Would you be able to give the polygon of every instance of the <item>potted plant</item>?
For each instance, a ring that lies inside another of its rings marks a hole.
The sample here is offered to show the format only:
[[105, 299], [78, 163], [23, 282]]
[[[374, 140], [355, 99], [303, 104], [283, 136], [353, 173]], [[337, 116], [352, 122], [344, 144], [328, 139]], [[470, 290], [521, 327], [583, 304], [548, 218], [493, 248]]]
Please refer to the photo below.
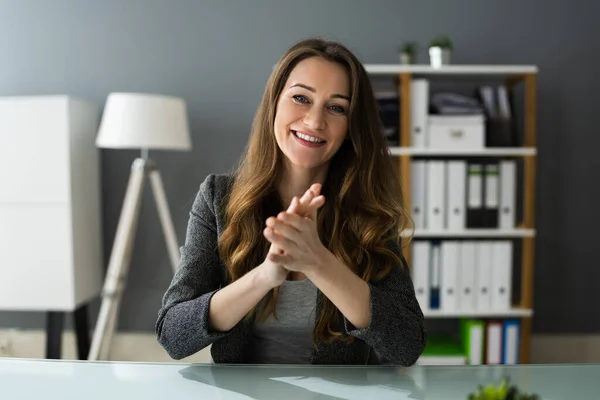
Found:
[[412, 64], [416, 61], [417, 46], [416, 42], [406, 42], [399, 48], [400, 58], [400, 64]]
[[450, 58], [453, 47], [452, 41], [448, 35], [438, 35], [430, 41], [429, 46], [430, 63], [432, 67], [439, 67], [450, 64]]
[[485, 386], [479, 385], [476, 391], [468, 394], [467, 400], [541, 400], [540, 396], [535, 393], [526, 393], [521, 390], [515, 385], [512, 385], [509, 378], [503, 378], [499, 385], [495, 385], [491, 383]]

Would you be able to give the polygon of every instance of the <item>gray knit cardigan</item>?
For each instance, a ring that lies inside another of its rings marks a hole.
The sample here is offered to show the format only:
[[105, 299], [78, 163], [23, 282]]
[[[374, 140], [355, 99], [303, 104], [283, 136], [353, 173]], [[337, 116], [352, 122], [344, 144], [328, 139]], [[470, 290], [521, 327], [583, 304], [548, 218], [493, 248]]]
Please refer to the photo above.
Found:
[[[209, 329], [209, 306], [212, 296], [222, 287], [228, 284], [224, 263], [220, 258], [217, 243], [224, 229], [224, 204], [232, 184], [232, 177], [226, 174], [218, 175], [208, 175], [201, 185], [191, 210], [184, 244], [181, 248], [181, 258], [180, 265], [165, 293], [156, 324], [156, 332], [158, 341], [173, 359], [181, 359], [191, 355], [212, 344], [211, 352], [214, 363], [249, 363], [253, 322], [244, 319], [228, 332], [216, 332]], [[426, 338], [423, 314], [416, 299], [413, 284], [400, 248], [396, 245], [392, 250], [401, 257], [405, 265], [399, 265], [383, 280], [376, 282], [368, 282], [371, 295], [371, 318], [368, 328], [357, 329], [342, 316], [337, 326], [343, 334], [358, 338], [351, 343], [337, 340], [330, 343], [317, 342], [311, 358], [311, 364], [377, 364], [382, 363], [407, 366], [414, 364], [424, 349]], [[317, 299], [317, 316], [322, 308], [323, 294], [318, 290]]]

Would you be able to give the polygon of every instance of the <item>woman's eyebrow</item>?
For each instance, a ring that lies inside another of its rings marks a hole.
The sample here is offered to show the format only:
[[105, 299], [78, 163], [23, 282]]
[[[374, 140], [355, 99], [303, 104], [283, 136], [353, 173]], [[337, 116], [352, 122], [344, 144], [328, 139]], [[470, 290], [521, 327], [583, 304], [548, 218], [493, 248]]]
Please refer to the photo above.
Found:
[[[314, 93], [316, 93], [316, 89], [315, 89], [312, 87], [301, 83], [297, 83], [289, 87], [290, 89], [294, 87], [301, 87]], [[350, 100], [349, 96], [344, 95], [340, 94], [334, 94], [330, 97], [333, 98], [339, 98], [344, 99], [348, 101], [350, 101]]]

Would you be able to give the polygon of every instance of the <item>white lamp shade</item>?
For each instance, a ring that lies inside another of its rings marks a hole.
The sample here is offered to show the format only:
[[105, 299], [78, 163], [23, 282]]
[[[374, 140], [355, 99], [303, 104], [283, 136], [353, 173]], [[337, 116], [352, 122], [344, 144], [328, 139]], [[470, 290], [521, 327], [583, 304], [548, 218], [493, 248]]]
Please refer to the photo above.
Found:
[[191, 142], [185, 101], [180, 98], [160, 95], [128, 93], [110, 93], [107, 99], [95, 145], [101, 148], [132, 149], [191, 150]]

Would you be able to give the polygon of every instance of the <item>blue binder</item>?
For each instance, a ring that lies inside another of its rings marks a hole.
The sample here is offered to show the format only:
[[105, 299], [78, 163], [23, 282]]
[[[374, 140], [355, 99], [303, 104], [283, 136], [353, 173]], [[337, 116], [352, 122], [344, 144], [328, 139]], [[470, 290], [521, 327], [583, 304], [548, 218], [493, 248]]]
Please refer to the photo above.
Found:
[[519, 364], [520, 344], [520, 320], [505, 320], [503, 328], [502, 362], [502, 364]]

